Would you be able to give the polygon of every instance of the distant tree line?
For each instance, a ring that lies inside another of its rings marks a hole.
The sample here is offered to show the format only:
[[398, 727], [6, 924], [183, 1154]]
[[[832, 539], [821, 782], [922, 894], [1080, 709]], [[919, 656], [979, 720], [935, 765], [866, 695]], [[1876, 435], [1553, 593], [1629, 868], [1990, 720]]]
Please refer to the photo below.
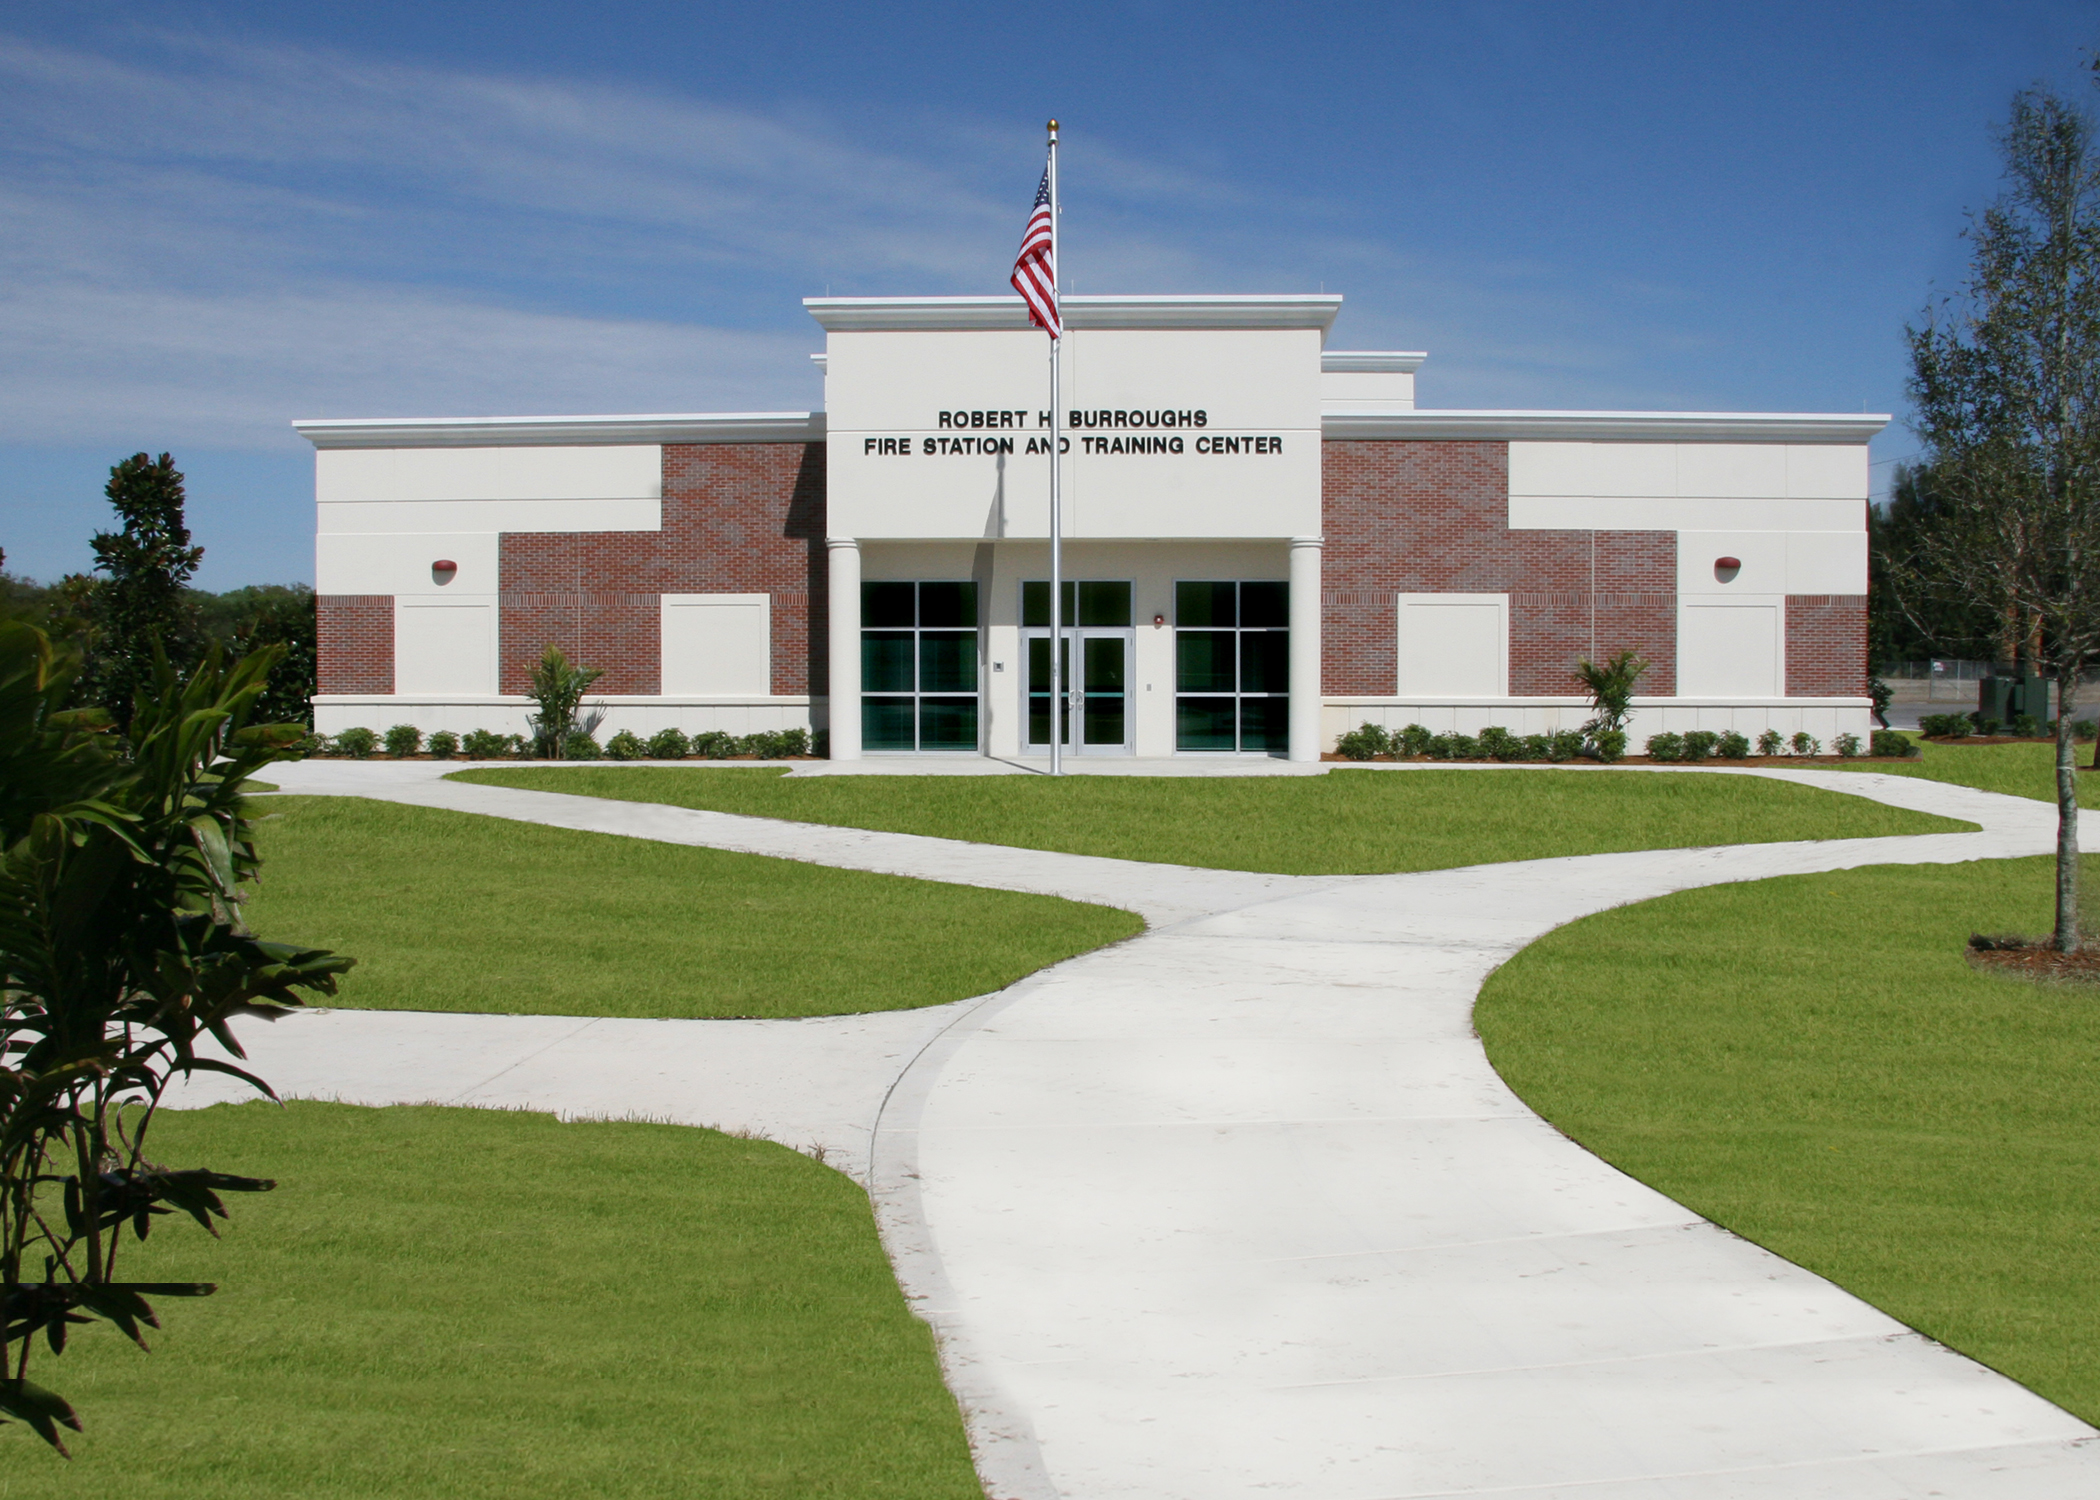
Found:
[[257, 723], [310, 723], [317, 668], [316, 611], [313, 590], [305, 584], [249, 586], [214, 595], [189, 584], [205, 550], [192, 543], [184, 514], [184, 478], [168, 456], [138, 453], [112, 468], [105, 494], [116, 513], [117, 528], [91, 537], [95, 568], [45, 585], [4, 571], [5, 552], [0, 552], [0, 618], [31, 624], [79, 655], [81, 666], [71, 690], [72, 706], [106, 708], [120, 725], [129, 723], [136, 695], [158, 682], [157, 657], [185, 676], [215, 645], [228, 657], [243, 657], [270, 645], [284, 649], [252, 714]]

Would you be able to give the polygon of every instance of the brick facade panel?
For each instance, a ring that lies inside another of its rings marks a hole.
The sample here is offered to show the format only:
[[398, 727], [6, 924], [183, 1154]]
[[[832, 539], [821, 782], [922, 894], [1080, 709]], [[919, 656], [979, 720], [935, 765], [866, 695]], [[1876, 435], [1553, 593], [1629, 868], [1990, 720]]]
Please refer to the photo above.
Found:
[[1865, 696], [1867, 691], [1867, 596], [1789, 595], [1786, 601], [1786, 694], [1790, 696]]
[[317, 693], [322, 694], [392, 694], [394, 690], [394, 597], [389, 595], [323, 595], [317, 596]]
[[506, 533], [500, 541], [500, 691], [522, 694], [546, 644], [557, 644], [572, 661], [604, 671], [593, 691], [624, 695], [654, 695], [660, 691], [660, 595], [667, 593], [766, 593], [770, 602], [771, 692], [781, 696], [825, 691], [825, 448], [818, 444], [666, 444], [663, 449], [662, 527], [658, 532]]
[[1504, 442], [1412, 441], [1334, 441], [1323, 444], [1323, 691], [1338, 696], [1391, 696], [1397, 685], [1396, 593], [1474, 592], [1510, 595], [1510, 692], [1517, 696], [1570, 696], [1581, 691], [1572, 671], [1577, 661], [1631, 647], [1651, 661], [1642, 692], [1667, 696], [1675, 691], [1676, 540], [1670, 532], [1512, 531], [1508, 526], [1508, 447]]

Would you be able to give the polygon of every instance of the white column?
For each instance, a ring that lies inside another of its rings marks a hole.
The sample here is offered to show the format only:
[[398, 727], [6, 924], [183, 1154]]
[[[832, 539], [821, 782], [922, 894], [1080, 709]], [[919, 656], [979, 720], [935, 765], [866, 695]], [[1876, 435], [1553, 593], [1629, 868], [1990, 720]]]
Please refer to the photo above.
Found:
[[858, 760], [862, 758], [861, 685], [861, 556], [856, 538], [828, 538], [829, 676], [829, 747], [832, 760]]
[[1288, 758], [1292, 761], [1318, 762], [1322, 751], [1321, 623], [1322, 607], [1322, 538], [1296, 537], [1290, 540], [1289, 567], [1289, 653], [1290, 695], [1288, 725]]

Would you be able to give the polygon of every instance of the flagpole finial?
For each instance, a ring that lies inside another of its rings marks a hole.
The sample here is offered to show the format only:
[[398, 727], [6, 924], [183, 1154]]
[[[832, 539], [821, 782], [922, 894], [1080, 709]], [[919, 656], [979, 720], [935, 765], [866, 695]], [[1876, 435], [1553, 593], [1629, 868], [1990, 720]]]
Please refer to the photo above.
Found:
[[1048, 130], [1050, 137], [1054, 140], [1058, 133], [1059, 128], [1058, 121], [1054, 119], [1048, 121]]

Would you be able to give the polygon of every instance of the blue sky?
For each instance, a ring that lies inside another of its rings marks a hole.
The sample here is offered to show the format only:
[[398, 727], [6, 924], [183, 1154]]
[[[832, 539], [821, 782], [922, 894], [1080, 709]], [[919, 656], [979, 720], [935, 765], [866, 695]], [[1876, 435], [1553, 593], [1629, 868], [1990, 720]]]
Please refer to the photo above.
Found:
[[[0, 538], [9, 570], [44, 579], [87, 566], [108, 465], [137, 449], [172, 450], [187, 473], [205, 587], [311, 578], [311, 454], [285, 424], [296, 417], [808, 408], [819, 399], [804, 294], [1001, 292], [1040, 166], [1041, 120], [1064, 121], [1065, 283], [1077, 291], [1342, 291], [1335, 347], [1425, 348], [1424, 406], [1903, 411], [1903, 323], [1961, 277], [1963, 216], [1998, 188], [1991, 132], [2016, 89], [2040, 80], [2086, 95], [2079, 52], [2100, 43], [2100, 4], [1066, 4], [1031, 28], [1027, 7], [638, 4], [92, 4], [0, 2]], [[1913, 446], [1899, 426], [1876, 444], [1880, 476]]]

